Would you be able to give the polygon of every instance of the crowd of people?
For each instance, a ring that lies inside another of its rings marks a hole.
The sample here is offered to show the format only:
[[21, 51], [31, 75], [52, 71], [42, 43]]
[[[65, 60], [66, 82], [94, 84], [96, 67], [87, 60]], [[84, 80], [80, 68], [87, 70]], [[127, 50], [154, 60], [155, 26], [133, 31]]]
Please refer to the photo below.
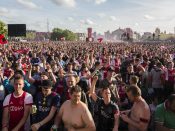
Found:
[[171, 131], [175, 131], [175, 44], [170, 42], [158, 43], [151, 42], [149, 43], [114, 43], [78, 42], [64, 42], [29, 42], [25, 43], [15, 42], [10, 42], [6, 45], [0, 45], [0, 122], [0, 130], [5, 131], [85, 131]]

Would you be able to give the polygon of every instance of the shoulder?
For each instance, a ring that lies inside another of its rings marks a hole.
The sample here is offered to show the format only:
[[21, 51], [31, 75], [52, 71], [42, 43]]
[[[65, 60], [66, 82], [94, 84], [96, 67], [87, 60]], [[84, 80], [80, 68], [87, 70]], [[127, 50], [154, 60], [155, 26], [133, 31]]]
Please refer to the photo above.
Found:
[[5, 107], [9, 105], [9, 102], [12, 94], [10, 94], [6, 96], [3, 102], [3, 107]]
[[6, 99], [10, 99], [12, 94], [8, 94], [5, 98]]
[[86, 109], [87, 107], [87, 105], [83, 102], [80, 101], [80, 107]]
[[115, 110], [119, 110], [119, 108], [117, 104], [111, 101], [111, 107]]
[[64, 108], [70, 105], [71, 101], [70, 100], [67, 100], [62, 104], [61, 108]]
[[30, 93], [26, 92], [25, 91], [26, 95], [25, 97], [32, 97], [32, 95]]
[[81, 111], [82, 111], [83, 114], [89, 112], [89, 110], [86, 104], [82, 102], [80, 102], [80, 106], [79, 106]]
[[164, 104], [161, 104], [156, 107], [156, 112], [155, 110], [156, 113], [161, 112], [162, 114], [165, 110]]
[[32, 95], [26, 92], [25, 99], [25, 104], [30, 104], [28, 105], [33, 104], [33, 99]]
[[140, 111], [141, 112], [150, 111], [149, 105], [144, 101], [140, 101], [138, 104], [137, 108], [139, 112]]

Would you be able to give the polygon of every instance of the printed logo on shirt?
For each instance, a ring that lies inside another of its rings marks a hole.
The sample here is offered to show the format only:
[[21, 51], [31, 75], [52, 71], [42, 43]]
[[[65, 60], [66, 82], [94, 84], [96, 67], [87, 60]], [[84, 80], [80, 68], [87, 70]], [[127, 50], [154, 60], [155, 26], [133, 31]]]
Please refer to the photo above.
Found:
[[50, 111], [50, 107], [47, 107], [39, 106], [39, 109], [38, 110], [42, 112], [46, 112]]
[[10, 106], [10, 111], [22, 111], [23, 110], [23, 106]]

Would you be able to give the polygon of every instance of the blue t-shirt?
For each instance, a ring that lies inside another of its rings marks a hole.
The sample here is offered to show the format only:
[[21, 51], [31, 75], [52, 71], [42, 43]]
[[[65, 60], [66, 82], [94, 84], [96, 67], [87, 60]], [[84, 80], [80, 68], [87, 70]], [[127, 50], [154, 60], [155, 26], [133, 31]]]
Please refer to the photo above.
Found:
[[[58, 110], [60, 106], [60, 97], [57, 93], [53, 92], [49, 95], [50, 96], [44, 97], [44, 96], [41, 92], [39, 93], [38, 93], [35, 99], [35, 103], [33, 104], [35, 104], [37, 108], [37, 112], [35, 118], [34, 123], [39, 122], [46, 118], [49, 114], [51, 110], [52, 106], [56, 107]], [[46, 126], [47, 128], [51, 128], [51, 125], [52, 127], [54, 121], [54, 117], [53, 116], [52, 120], [51, 120], [47, 123], [44, 125], [43, 126], [46, 130]]]

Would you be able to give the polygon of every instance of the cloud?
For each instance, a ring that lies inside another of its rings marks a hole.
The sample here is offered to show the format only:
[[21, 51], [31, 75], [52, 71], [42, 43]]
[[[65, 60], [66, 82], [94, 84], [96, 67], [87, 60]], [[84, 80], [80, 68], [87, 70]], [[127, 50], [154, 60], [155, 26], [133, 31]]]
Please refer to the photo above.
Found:
[[8, 14], [9, 12], [10, 11], [6, 8], [2, 7], [0, 7], [0, 15], [3, 16]]
[[112, 21], [116, 21], [118, 19], [114, 16], [110, 16], [110, 20]]
[[139, 24], [137, 23], [135, 23], [135, 26], [139, 26]]
[[153, 20], [155, 18], [151, 16], [146, 14], [145, 16], [144, 14], [144, 18], [148, 20]]
[[104, 13], [98, 13], [97, 16], [101, 17], [99, 18], [103, 18], [107, 15]]
[[30, 0], [16, 0], [18, 3], [28, 8], [33, 9], [39, 8], [37, 5]]
[[71, 7], [75, 7], [76, 3], [75, 0], [52, 0], [56, 5], [61, 6]]
[[71, 22], [74, 21], [74, 18], [70, 17], [67, 17], [67, 20]]
[[96, 5], [97, 4], [101, 4], [106, 2], [108, 0], [95, 0]]
[[10, 19], [11, 18], [12, 19], [17, 17], [18, 15], [17, 10], [10, 10], [4, 7], [0, 7], [0, 16], [4, 17], [5, 19], [6, 17], [6, 21]]
[[85, 25], [94, 25], [95, 23], [89, 19], [85, 19], [87, 20], [80, 20], [81, 23]]

